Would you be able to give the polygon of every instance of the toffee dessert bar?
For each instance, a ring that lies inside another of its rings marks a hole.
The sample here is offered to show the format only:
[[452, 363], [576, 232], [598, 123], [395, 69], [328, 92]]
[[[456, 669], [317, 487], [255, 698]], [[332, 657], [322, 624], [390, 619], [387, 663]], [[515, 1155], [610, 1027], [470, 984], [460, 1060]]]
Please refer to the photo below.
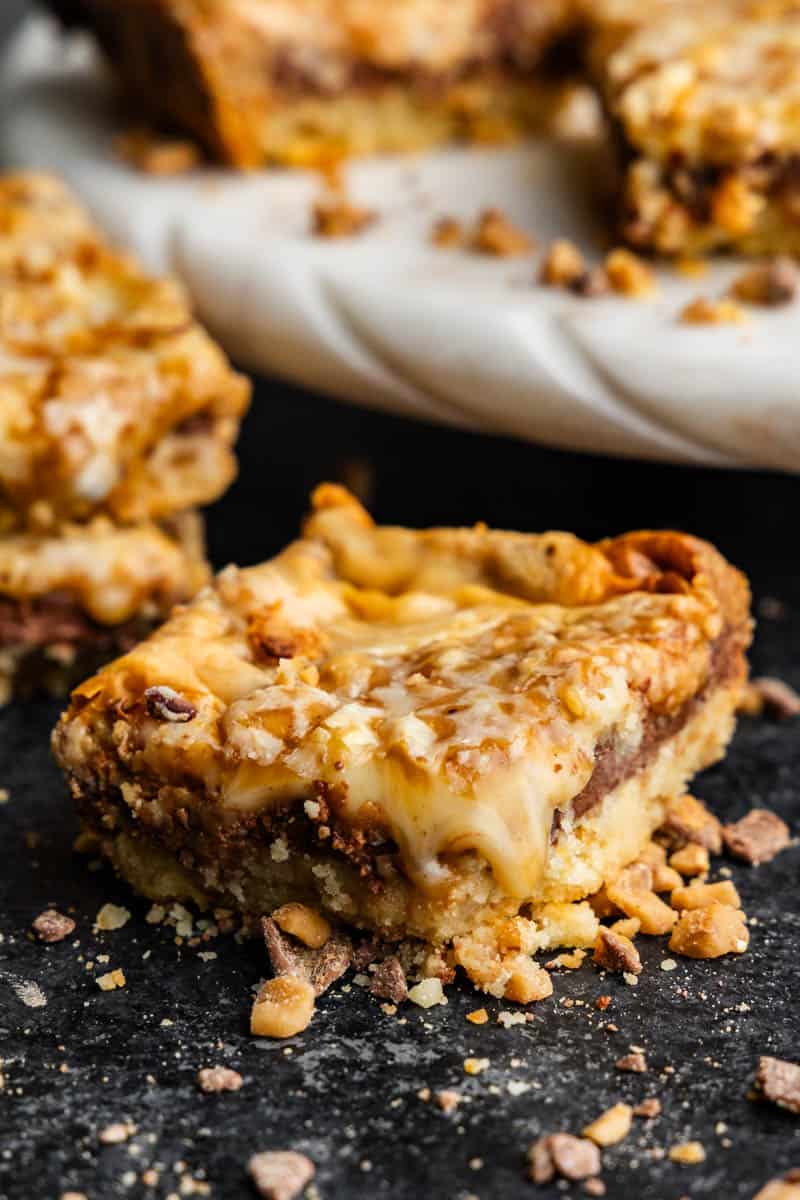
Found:
[[157, 902], [191, 900], [204, 907], [223, 906], [253, 919], [296, 901], [385, 939], [461, 945], [462, 963], [484, 931], [525, 915], [529, 950], [553, 943], [593, 944], [598, 921], [584, 900], [638, 857], [693, 774], [724, 754], [746, 673], [745, 651], [750, 638], [749, 593], [745, 579], [706, 542], [675, 532], [638, 532], [590, 545], [567, 533], [523, 534], [476, 528], [415, 530], [376, 526], [358, 502], [337, 485], [319, 487], [301, 537], [270, 562], [243, 570], [231, 567], [142, 644], [78, 687], [54, 734], [54, 747], [90, 837], [133, 887]]

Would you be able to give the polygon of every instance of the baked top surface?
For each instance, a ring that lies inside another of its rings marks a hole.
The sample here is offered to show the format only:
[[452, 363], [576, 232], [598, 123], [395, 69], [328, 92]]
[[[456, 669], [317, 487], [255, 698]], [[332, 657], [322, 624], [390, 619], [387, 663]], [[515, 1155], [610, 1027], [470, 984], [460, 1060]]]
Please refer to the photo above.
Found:
[[800, 153], [800, 3], [796, 0], [659, 0], [652, 6], [635, 5], [632, 0], [602, 0], [589, 11], [596, 30], [593, 61], [610, 111], [631, 146], [648, 157], [662, 162], [674, 158], [680, 163], [725, 165], [752, 162], [767, 154], [785, 156]]
[[125, 521], [157, 517], [214, 499], [236, 473], [231, 449], [248, 397], [248, 384], [232, 371], [224, 355], [192, 318], [185, 295], [176, 281], [147, 277], [132, 260], [108, 248], [73, 199], [55, 179], [33, 174], [0, 176], [0, 508], [26, 518], [34, 508], [37, 519], [83, 517], [102, 509]]
[[[302, 537], [271, 562], [246, 570], [231, 568], [143, 644], [78, 688], [56, 738], [61, 764], [77, 775], [115, 781], [146, 780], [182, 796], [178, 803], [213, 809], [217, 819], [234, 824], [253, 815], [314, 802], [322, 794], [340, 823], [390, 836], [414, 880], [433, 887], [441, 870], [439, 856], [475, 849], [491, 863], [500, 884], [511, 894], [528, 894], [541, 868], [554, 810], [568, 805], [590, 782], [599, 745], [634, 756], [652, 716], [678, 714], [714, 680], [716, 649], [731, 635], [739, 657], [749, 635], [747, 584], [710, 546], [681, 534], [635, 534], [592, 546], [564, 533], [530, 535], [474, 530], [377, 528], [357, 502], [339, 487], [322, 485]], [[183, 716], [169, 717], [177, 694]]]

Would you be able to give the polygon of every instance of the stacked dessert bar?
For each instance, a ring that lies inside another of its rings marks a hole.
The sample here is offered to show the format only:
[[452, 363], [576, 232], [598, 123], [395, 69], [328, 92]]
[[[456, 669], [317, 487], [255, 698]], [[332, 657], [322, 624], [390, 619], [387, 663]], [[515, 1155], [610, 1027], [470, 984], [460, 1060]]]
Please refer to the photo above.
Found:
[[150, 278], [132, 260], [108, 247], [84, 212], [57, 180], [39, 174], [0, 176], [0, 697], [41, 687], [59, 691], [87, 670], [136, 642], [166, 616], [176, 602], [189, 599], [208, 579], [198, 507], [215, 499], [235, 476], [233, 445], [248, 398], [248, 383], [231, 369], [224, 355], [192, 318], [184, 294], [173, 281]]

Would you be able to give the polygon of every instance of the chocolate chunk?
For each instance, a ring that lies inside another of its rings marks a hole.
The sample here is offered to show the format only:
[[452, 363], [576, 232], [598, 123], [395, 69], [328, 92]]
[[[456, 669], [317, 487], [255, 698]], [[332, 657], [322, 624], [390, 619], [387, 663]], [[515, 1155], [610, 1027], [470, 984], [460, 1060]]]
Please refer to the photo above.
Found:
[[763, 1055], [759, 1061], [755, 1082], [758, 1094], [764, 1099], [800, 1116], [800, 1064]]
[[147, 711], [150, 716], [158, 720], [176, 723], [182, 723], [190, 721], [196, 717], [197, 709], [184, 697], [170, 687], [164, 685], [157, 687], [148, 687], [144, 694]]
[[642, 969], [639, 953], [629, 938], [616, 934], [608, 928], [600, 927], [594, 947], [593, 961], [605, 969], [613, 972], [639, 974]]
[[722, 847], [721, 828], [720, 823], [701, 801], [687, 793], [670, 802], [664, 820], [658, 832], [670, 845], [672, 849], [678, 849], [689, 843], [701, 845], [714, 854], [720, 853]]
[[306, 980], [311, 984], [317, 996], [321, 995], [328, 987], [345, 973], [352, 961], [352, 947], [348, 938], [336, 933], [321, 948], [313, 949], [300, 946], [281, 931], [272, 918], [262, 918], [262, 929], [267, 950], [273, 970], [276, 975], [294, 975]]
[[39, 940], [48, 943], [60, 942], [70, 935], [75, 929], [75, 920], [53, 909], [43, 911], [34, 921], [32, 927]]
[[295, 1200], [315, 1175], [315, 1166], [307, 1156], [291, 1151], [269, 1151], [253, 1154], [248, 1163], [248, 1171], [259, 1195], [267, 1200]]
[[369, 991], [374, 995], [387, 1000], [394, 1004], [400, 1004], [407, 999], [408, 991], [405, 973], [397, 957], [391, 956], [383, 961], [377, 968], [373, 976]]
[[768, 810], [755, 808], [738, 821], [723, 828], [723, 837], [727, 848], [731, 854], [751, 864], [757, 864], [769, 862], [790, 843], [790, 831], [785, 822], [775, 814]]

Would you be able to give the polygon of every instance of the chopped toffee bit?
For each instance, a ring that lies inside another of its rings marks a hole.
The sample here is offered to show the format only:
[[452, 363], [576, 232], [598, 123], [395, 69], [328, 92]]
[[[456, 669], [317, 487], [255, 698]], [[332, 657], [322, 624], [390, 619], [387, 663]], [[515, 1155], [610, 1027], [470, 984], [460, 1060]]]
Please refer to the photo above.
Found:
[[176, 723], [189, 722], [197, 716], [197, 708], [171, 687], [164, 685], [156, 687], [148, 687], [144, 694], [147, 711], [150, 716], [158, 720]]
[[265, 1200], [295, 1200], [315, 1175], [315, 1166], [307, 1156], [291, 1151], [265, 1151], [253, 1155], [249, 1160], [247, 1169], [258, 1193]]
[[674, 909], [681, 910], [704, 908], [715, 902], [735, 908], [741, 908], [741, 901], [738, 893], [733, 883], [728, 879], [720, 882], [710, 884], [696, 883], [686, 886], [680, 886], [672, 891], [670, 899]]
[[500, 209], [487, 209], [479, 216], [472, 240], [472, 247], [477, 253], [504, 258], [517, 257], [529, 254], [536, 244], [529, 234], [512, 223]]
[[715, 300], [699, 297], [684, 307], [679, 316], [679, 322], [687, 324], [709, 324], [713, 325], [724, 324], [744, 324], [747, 319], [745, 312], [732, 300], [725, 298]]
[[284, 932], [292, 935], [309, 948], [318, 949], [325, 945], [332, 935], [331, 925], [324, 917], [313, 909], [301, 903], [293, 902], [284, 905], [271, 914], [273, 920]]
[[117, 968], [96, 978], [97, 986], [104, 991], [109, 991], [125, 987], [126, 985], [126, 979], [124, 973], [121, 969]]
[[240, 1073], [230, 1068], [219, 1066], [201, 1068], [197, 1075], [197, 1084], [201, 1091], [207, 1094], [229, 1091], [237, 1091], [243, 1086], [243, 1079]]
[[669, 857], [669, 865], [683, 876], [703, 876], [710, 870], [710, 858], [708, 850], [703, 846], [694, 843], [690, 843], [675, 852]]
[[749, 934], [744, 915], [740, 910], [715, 901], [707, 907], [689, 910], [682, 913], [671, 935], [669, 949], [674, 952], [687, 957], [702, 959], [719, 957], [731, 953], [744, 953], [749, 943]]
[[131, 917], [130, 911], [126, 908], [110, 903], [106, 903], [101, 907], [96, 916], [94, 926], [94, 932], [101, 931], [108, 932], [115, 931], [125, 926]]
[[489, 1019], [487, 1011], [485, 1008], [480, 1008], [467, 1014], [466, 1019], [470, 1022], [477, 1025], [482, 1025], [487, 1023]]
[[599, 267], [594, 267], [583, 272], [567, 285], [569, 290], [577, 295], [587, 299], [601, 296], [607, 293], [609, 289], [608, 279], [604, 270]]
[[318, 201], [312, 209], [312, 232], [314, 236], [332, 239], [351, 237], [361, 233], [370, 227], [377, 219], [375, 212], [352, 204], [343, 199], [335, 198], [330, 200]]
[[614, 933], [629, 938], [631, 941], [640, 931], [641, 927], [641, 923], [637, 917], [627, 917], [615, 921], [609, 927], [610, 931]]
[[800, 695], [789, 685], [778, 678], [766, 676], [753, 678], [746, 687], [740, 710], [757, 717], [765, 709], [778, 720], [786, 719], [800, 715]]
[[595, 999], [595, 1006], [598, 1010], [603, 1011], [609, 1007], [612, 1002], [612, 997], [607, 994], [602, 994]]
[[599, 966], [612, 972], [638, 974], [642, 971], [642, 966], [639, 954], [632, 942], [625, 936], [613, 933], [609, 928], [601, 927], [598, 933], [594, 948], [593, 961]]
[[773, 812], [764, 809], [754, 808], [740, 820], [723, 828], [723, 836], [726, 847], [731, 854], [753, 865], [769, 862], [790, 843], [790, 831], [785, 822]]
[[437, 978], [425, 978], [408, 991], [408, 999], [418, 1006], [425, 1009], [447, 1003], [443, 990], [441, 980]]
[[795, 298], [798, 286], [798, 273], [794, 261], [785, 255], [751, 268], [738, 277], [731, 286], [730, 293], [735, 299], [749, 304], [774, 307], [788, 304]]
[[435, 1101], [437, 1105], [444, 1113], [448, 1114], [454, 1111], [458, 1106], [462, 1098], [460, 1093], [454, 1090], [446, 1089], [435, 1093]]
[[464, 1060], [463, 1067], [466, 1074], [473, 1076], [480, 1074], [489, 1067], [491, 1061], [487, 1058], [477, 1058], [471, 1057]]
[[121, 159], [147, 174], [161, 176], [181, 174], [193, 169], [201, 162], [202, 156], [199, 147], [189, 139], [172, 139], [160, 138], [148, 129], [136, 128], [119, 135], [115, 141], [115, 149]]
[[645, 1119], [653, 1119], [661, 1114], [662, 1109], [661, 1102], [655, 1097], [644, 1098], [633, 1110], [634, 1116]]
[[652, 868], [643, 863], [634, 863], [623, 870], [606, 888], [609, 899], [628, 916], [638, 918], [643, 933], [656, 935], [663, 934], [669, 931], [675, 923], [676, 917], [674, 911], [659, 898], [653, 890]]
[[620, 1071], [635, 1073], [643, 1073], [647, 1071], [647, 1063], [645, 1055], [641, 1052], [633, 1052], [619, 1058], [615, 1063], [615, 1068]]
[[76, 924], [73, 919], [53, 909], [49, 909], [41, 913], [34, 921], [32, 925], [33, 930], [40, 941], [47, 943], [55, 943], [63, 940], [74, 932]]
[[605, 272], [611, 287], [614, 291], [628, 296], [640, 298], [652, 295], [656, 288], [655, 276], [651, 268], [639, 257], [630, 251], [622, 248], [618, 248], [611, 251], [607, 256], [604, 264]]
[[291, 975], [279, 975], [265, 983], [261, 988], [252, 1007], [250, 1023], [251, 1032], [256, 1036], [279, 1038], [291, 1037], [307, 1028], [314, 1014], [315, 1000], [315, 990], [307, 979]]
[[578, 948], [569, 953], [562, 953], [544, 964], [546, 970], [552, 970], [562, 968], [573, 970], [580, 967], [586, 956], [586, 950]]
[[397, 1005], [405, 1001], [408, 997], [408, 989], [405, 973], [399, 960], [394, 956], [390, 956], [381, 963], [374, 972], [370, 986], [370, 992], [374, 995]]
[[463, 246], [466, 238], [465, 230], [462, 222], [455, 218], [449, 217], [442, 217], [435, 224], [431, 236], [432, 243], [439, 248], [455, 248]]
[[757, 1095], [761, 1098], [800, 1116], [800, 1064], [767, 1056], [760, 1057], [755, 1082]]
[[566, 1180], [579, 1181], [598, 1175], [602, 1165], [599, 1149], [592, 1141], [566, 1133], [554, 1133], [541, 1138], [528, 1149], [529, 1178], [536, 1184], [545, 1184], [551, 1182], [557, 1174]]
[[606, 1186], [602, 1179], [595, 1177], [591, 1177], [583, 1182], [582, 1189], [585, 1194], [595, 1197], [601, 1197], [606, 1195]]
[[659, 893], [670, 891], [677, 887], [680, 887], [683, 882], [680, 875], [677, 870], [665, 864], [656, 864], [651, 868], [652, 872], [653, 882], [652, 887], [654, 892]]
[[623, 1103], [618, 1103], [607, 1110], [582, 1130], [582, 1135], [601, 1147], [607, 1147], [616, 1144], [624, 1139], [630, 1131], [633, 1113], [631, 1106]]
[[705, 1151], [703, 1145], [697, 1141], [688, 1141], [688, 1142], [676, 1144], [669, 1149], [668, 1154], [669, 1159], [674, 1162], [685, 1165], [696, 1165], [702, 1163], [705, 1159]]
[[721, 824], [700, 800], [689, 794], [685, 794], [669, 802], [664, 820], [658, 832], [665, 838], [673, 849], [679, 849], [689, 843], [699, 844], [714, 854], [720, 853], [722, 846]]

